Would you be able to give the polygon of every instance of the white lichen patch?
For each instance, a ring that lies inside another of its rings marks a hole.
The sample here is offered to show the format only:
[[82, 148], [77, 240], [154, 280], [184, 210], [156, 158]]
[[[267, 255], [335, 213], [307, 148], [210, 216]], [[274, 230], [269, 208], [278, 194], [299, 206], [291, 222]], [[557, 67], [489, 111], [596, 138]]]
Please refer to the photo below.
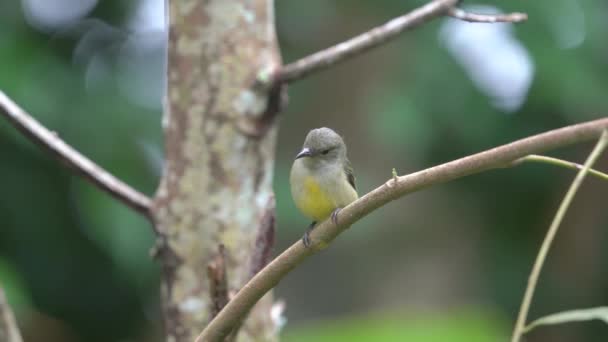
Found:
[[200, 298], [196, 297], [188, 297], [179, 304], [179, 307], [181, 311], [191, 313], [197, 313], [201, 311], [205, 308], [206, 304], [207, 303]]
[[273, 195], [271, 191], [267, 191], [265, 190], [270, 188], [268, 187], [263, 187], [264, 190], [260, 191], [255, 197], [255, 202], [258, 208], [266, 208], [269, 202], [274, 195]]
[[266, 96], [263, 96], [249, 89], [247, 89], [240, 92], [233, 102], [233, 108], [242, 115], [254, 116], [259, 116], [264, 113], [266, 108], [267, 100]]
[[245, 20], [248, 23], [252, 24], [255, 20], [256, 17], [255, 12], [248, 9], [242, 4], [239, 4], [238, 8], [241, 15]]

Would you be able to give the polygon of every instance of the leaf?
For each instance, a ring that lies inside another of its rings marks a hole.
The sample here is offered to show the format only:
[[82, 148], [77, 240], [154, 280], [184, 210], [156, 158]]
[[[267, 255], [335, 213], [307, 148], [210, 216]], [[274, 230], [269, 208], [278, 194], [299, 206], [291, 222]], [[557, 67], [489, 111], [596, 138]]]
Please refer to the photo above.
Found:
[[550, 325], [593, 320], [596, 319], [601, 320], [608, 324], [608, 305], [603, 307], [590, 308], [584, 309], [570, 310], [557, 313], [542, 317], [534, 321], [525, 327], [524, 333], [526, 333], [541, 325]]

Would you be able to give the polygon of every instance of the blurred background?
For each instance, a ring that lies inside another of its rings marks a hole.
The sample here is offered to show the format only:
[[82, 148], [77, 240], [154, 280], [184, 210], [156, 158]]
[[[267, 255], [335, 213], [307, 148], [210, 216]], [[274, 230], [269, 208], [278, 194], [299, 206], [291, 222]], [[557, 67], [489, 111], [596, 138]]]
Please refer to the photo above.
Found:
[[[394, 168], [403, 175], [539, 132], [607, 115], [608, 79], [608, 2], [603, 0], [489, 1], [464, 3], [477, 12], [527, 11], [531, 20], [521, 25], [470, 24], [443, 18], [427, 24], [378, 49], [290, 86], [290, 104], [282, 115], [275, 178], [278, 212], [278, 253], [300, 237], [309, 223], [294, 207], [288, 189], [288, 171], [308, 129], [329, 126], [344, 135], [362, 194], [385, 182]], [[338, 238], [333, 245], [294, 271], [279, 286], [274, 295], [287, 303], [283, 341], [498, 341], [508, 339], [537, 248], [575, 172], [546, 165], [531, 164], [484, 173], [428, 189], [394, 202], [368, 216]], [[148, 257], [154, 239], [145, 221], [71, 173], [0, 119], [0, 282], [4, 286], [27, 341], [160, 341], [159, 267]], [[44, 124], [96, 162], [146, 194], [154, 194], [162, 163], [161, 100], [166, 32], [163, 0], [25, 0], [0, 2], [0, 88]], [[568, 213], [544, 268], [530, 318], [562, 310], [603, 305], [608, 301], [607, 236], [606, 183], [589, 177]], [[426, 1], [281, 0], [276, 3], [277, 30], [285, 62], [293, 60], [353, 36], [420, 5]], [[527, 341], [606, 341], [608, 327], [598, 322], [542, 328], [528, 335]], [[582, 163], [593, 144], [584, 144], [549, 152], [553, 155]], [[608, 170], [608, 157], [602, 157], [596, 168]]]

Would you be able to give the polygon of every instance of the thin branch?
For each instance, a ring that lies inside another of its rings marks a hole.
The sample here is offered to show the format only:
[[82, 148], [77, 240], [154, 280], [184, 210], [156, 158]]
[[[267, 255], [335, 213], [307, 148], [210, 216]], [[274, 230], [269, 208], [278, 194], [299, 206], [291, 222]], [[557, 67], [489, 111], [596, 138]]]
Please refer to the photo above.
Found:
[[210, 290], [210, 296], [212, 300], [211, 317], [215, 317], [227, 303], [229, 299], [228, 296], [228, 279], [227, 281], [225, 246], [220, 243], [217, 254], [207, 266], [207, 273], [210, 284], [209, 288]]
[[273, 195], [268, 201], [265, 211], [261, 218], [255, 243], [253, 253], [251, 257], [251, 270], [250, 277], [252, 277], [265, 266], [266, 266], [271, 259], [272, 255], [272, 251], [275, 241], [276, 228], [275, 205], [275, 200]]
[[309, 256], [326, 247], [343, 231], [365, 216], [389, 202], [410, 193], [435, 185], [491, 169], [503, 167], [513, 161], [524, 156], [592, 139], [599, 137], [603, 130], [608, 129], [608, 117], [597, 120], [570, 126], [537, 135], [414, 173], [390, 179], [383, 185], [371, 191], [340, 211], [337, 226], [328, 220], [317, 225], [311, 234], [311, 247], [307, 248], [299, 241], [287, 249], [253, 277], [208, 325], [195, 341], [202, 342], [211, 342], [220, 341], [242, 318], [262, 296]]
[[129, 207], [149, 218], [149, 211], [151, 200], [146, 196], [134, 189], [111, 174], [80, 153], [60, 139], [55, 132], [50, 131], [37, 121], [8, 97], [4, 92], [0, 91], [0, 114], [4, 115], [14, 127], [21, 131], [26, 137], [46, 149], [57, 159], [71, 168], [100, 189]]
[[561, 223], [572, 201], [591, 167], [599, 157], [608, 144], [608, 131], [604, 131], [595, 147], [587, 159], [582, 169], [577, 174], [561, 203], [550, 226], [542, 244], [532, 269], [521, 305], [511, 341], [515, 342], [519, 341], [524, 332], [528, 313], [541, 270], [548, 254], [549, 250]]
[[[574, 170], [583, 170], [583, 165], [573, 162], [556, 158], [546, 156], [538, 155], [529, 155], [514, 161], [510, 166], [516, 166], [524, 162], [535, 162], [549, 164], [566, 168]], [[594, 169], [589, 169], [588, 173], [598, 178], [603, 180], [608, 181], [608, 174], [602, 172]]]
[[501, 22], [506, 23], [517, 23], [528, 20], [527, 14], [523, 13], [516, 12], [507, 14], [479, 14], [468, 12], [464, 10], [457, 8], [450, 8], [448, 11], [448, 15], [453, 18], [469, 22], [482, 23], [497, 23]]
[[13, 313], [11, 309], [4, 293], [3, 289], [0, 286], [0, 341], [5, 342], [21, 342], [23, 341], [18, 327]]
[[[278, 70], [274, 78], [275, 83], [288, 83], [305, 77], [312, 73], [325, 69], [347, 59], [363, 53], [389, 41], [406, 31], [430, 21], [435, 18], [447, 15], [467, 21], [486, 22], [519, 22], [527, 19], [525, 14], [517, 13], [502, 15], [484, 15], [469, 13], [455, 7], [460, 0], [434, 0], [404, 15], [391, 20], [362, 34], [289, 64]], [[269, 76], [264, 78], [268, 80]]]

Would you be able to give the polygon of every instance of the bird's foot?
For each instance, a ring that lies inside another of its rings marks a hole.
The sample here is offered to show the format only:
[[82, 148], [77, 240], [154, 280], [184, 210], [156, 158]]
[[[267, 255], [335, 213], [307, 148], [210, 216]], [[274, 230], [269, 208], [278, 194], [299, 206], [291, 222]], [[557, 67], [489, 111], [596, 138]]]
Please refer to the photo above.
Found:
[[337, 208], [332, 212], [331, 217], [331, 219], [335, 226], [336, 225], [338, 224], [338, 214], [341, 210], [343, 208]]
[[311, 232], [314, 228], [316, 224], [316, 221], [313, 221], [309, 226], [306, 231], [302, 238], [302, 241], [305, 247], [308, 248], [310, 247], [311, 243], [310, 238], [310, 234]]

